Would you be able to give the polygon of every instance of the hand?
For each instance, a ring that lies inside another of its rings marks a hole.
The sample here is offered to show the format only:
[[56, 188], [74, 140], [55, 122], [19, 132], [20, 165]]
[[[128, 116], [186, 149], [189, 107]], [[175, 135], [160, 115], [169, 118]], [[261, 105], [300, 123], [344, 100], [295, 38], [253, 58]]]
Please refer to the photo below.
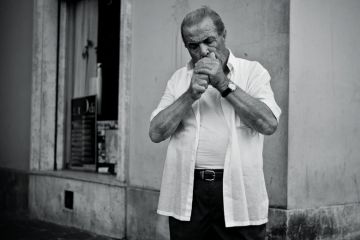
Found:
[[216, 58], [215, 52], [211, 52], [208, 56], [201, 59], [195, 64], [194, 73], [201, 74], [205, 74], [209, 76], [209, 83], [213, 86], [219, 90], [220, 90], [221, 86], [226, 85], [227, 78], [226, 77], [223, 71], [223, 69], [222, 64], [220, 60]]
[[188, 91], [192, 99], [196, 100], [200, 98], [202, 94], [206, 91], [207, 88], [209, 83], [209, 77], [207, 76], [209, 75], [196, 73], [194, 71]]

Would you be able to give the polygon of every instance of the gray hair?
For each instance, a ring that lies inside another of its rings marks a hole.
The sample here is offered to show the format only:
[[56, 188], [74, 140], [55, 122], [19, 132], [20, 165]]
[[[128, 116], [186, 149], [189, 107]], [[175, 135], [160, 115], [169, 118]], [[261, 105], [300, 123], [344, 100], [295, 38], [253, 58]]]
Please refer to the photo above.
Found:
[[190, 26], [199, 23], [204, 19], [208, 17], [212, 20], [217, 30], [218, 35], [220, 35], [224, 32], [225, 28], [224, 24], [221, 18], [218, 13], [213, 10], [209, 7], [205, 6], [202, 7], [197, 9], [187, 14], [183, 20], [181, 24], [181, 33], [183, 41], [184, 41], [184, 39], [183, 30], [185, 26]]

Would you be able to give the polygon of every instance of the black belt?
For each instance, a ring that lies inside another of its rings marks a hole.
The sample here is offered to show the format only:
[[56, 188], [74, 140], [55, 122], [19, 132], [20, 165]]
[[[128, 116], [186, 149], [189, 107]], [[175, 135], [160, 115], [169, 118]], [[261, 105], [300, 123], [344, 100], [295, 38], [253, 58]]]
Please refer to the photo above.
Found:
[[213, 181], [222, 181], [223, 177], [223, 169], [195, 169], [195, 178], [196, 180]]

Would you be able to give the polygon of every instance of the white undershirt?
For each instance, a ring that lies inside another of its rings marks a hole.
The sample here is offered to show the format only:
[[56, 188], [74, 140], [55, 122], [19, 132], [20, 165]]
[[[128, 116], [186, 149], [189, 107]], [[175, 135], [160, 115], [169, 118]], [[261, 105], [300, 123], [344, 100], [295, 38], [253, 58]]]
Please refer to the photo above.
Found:
[[218, 90], [209, 85], [208, 89], [202, 95], [200, 99], [200, 129], [199, 144], [197, 149], [196, 168], [217, 169], [224, 169], [224, 164], [225, 156], [229, 139], [229, 131], [226, 123], [224, 117], [220, 101], [221, 96]]

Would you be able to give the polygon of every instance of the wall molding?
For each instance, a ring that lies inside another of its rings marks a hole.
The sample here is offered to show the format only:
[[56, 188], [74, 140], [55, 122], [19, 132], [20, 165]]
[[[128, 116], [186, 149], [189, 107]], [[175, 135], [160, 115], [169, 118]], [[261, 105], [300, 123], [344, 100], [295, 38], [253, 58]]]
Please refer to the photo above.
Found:
[[354, 240], [360, 238], [360, 203], [349, 203], [351, 204], [337, 205], [304, 209], [293, 209], [289, 210], [283, 209], [270, 208], [269, 213], [268, 234], [268, 240], [277, 239], [323, 239], [332, 240], [345, 239]]
[[120, 27], [120, 50], [119, 73], [119, 104], [118, 108], [119, 130], [118, 140], [119, 144], [119, 160], [117, 168], [117, 177], [122, 181], [126, 181], [128, 178], [128, 164], [129, 160], [130, 138], [130, 91], [132, 75], [131, 67], [132, 53], [132, 0], [121, 0]]
[[107, 174], [101, 174], [89, 172], [77, 171], [67, 170], [63, 170], [61, 171], [31, 171], [30, 170], [29, 175], [33, 176], [44, 177], [51, 177], [63, 179], [79, 181], [87, 183], [94, 183], [109, 186], [123, 188], [127, 188], [127, 185], [123, 182], [119, 181], [115, 176]]
[[58, 0], [34, 0], [34, 21], [33, 44], [32, 82], [31, 125], [30, 160], [30, 170], [50, 170], [54, 169], [54, 157], [56, 111], [56, 90], [57, 68], [57, 40]]

